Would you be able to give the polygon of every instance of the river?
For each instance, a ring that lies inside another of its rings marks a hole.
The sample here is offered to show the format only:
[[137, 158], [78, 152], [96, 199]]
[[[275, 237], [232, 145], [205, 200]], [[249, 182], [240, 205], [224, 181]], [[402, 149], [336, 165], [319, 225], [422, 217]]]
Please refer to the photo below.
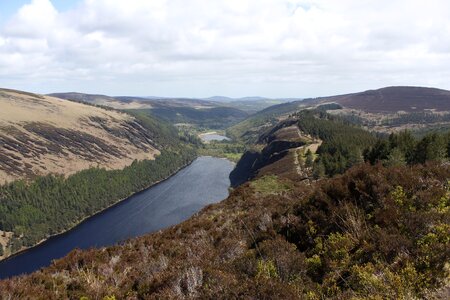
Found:
[[49, 265], [53, 259], [61, 258], [75, 248], [85, 248], [108, 246], [130, 238], [153, 232], [184, 221], [207, 205], [221, 201], [228, 196], [228, 189], [230, 182], [228, 177], [233, 168], [233, 164], [228, 160], [210, 157], [199, 157], [191, 164], [170, 178], [133, 196], [106, 210], [86, 220], [68, 232], [51, 238], [45, 242], [37, 246], [10, 258], [0, 262], [0, 279], [24, 273], [29, 273]]

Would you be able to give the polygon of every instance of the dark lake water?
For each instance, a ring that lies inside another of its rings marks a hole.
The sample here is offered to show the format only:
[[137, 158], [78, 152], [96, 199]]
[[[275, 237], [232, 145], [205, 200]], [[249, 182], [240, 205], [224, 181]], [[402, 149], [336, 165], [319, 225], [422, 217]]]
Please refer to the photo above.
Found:
[[124, 240], [158, 230], [181, 222], [187, 219], [206, 205], [225, 199], [228, 195], [228, 189], [230, 182], [228, 177], [233, 168], [233, 164], [229, 161], [223, 159], [208, 157], [200, 157], [191, 164], [167, 180], [156, 185], [131, 197], [115, 206], [108, 209], [88, 219], [67, 233], [54, 237], [40, 245], [0, 263], [0, 279], [24, 273], [28, 273], [49, 265], [53, 259], [62, 257], [75, 248], [83, 249], [111, 245]]

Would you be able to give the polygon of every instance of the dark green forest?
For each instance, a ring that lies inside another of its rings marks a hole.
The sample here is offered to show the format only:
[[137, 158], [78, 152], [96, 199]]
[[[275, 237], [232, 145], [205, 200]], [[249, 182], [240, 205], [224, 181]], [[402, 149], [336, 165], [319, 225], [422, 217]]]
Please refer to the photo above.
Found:
[[310, 111], [304, 110], [294, 115], [298, 120], [298, 125], [300, 130], [315, 137], [320, 138], [323, 142], [317, 151], [319, 158], [315, 163], [314, 167], [317, 178], [325, 175], [332, 176], [336, 174], [340, 174], [352, 166], [363, 161], [363, 151], [367, 148], [376, 143], [377, 139], [375, 135], [338, 117], [330, 115], [321, 111]]
[[0, 229], [7, 231], [13, 231], [16, 237], [23, 234], [23, 238], [13, 240], [12, 250], [16, 251], [23, 246], [31, 246], [50, 235], [59, 233], [75, 225], [82, 219], [110, 206], [118, 201], [127, 197], [134, 193], [144, 189], [152, 184], [169, 176], [174, 172], [191, 161], [195, 156], [195, 152], [191, 150], [179, 153], [171, 152], [163, 152], [153, 161], [136, 161], [130, 166], [122, 170], [108, 170], [96, 168], [81, 171], [65, 179], [63, 176], [51, 175], [40, 177], [30, 183], [19, 181], [0, 187]]
[[365, 150], [364, 154], [365, 160], [366, 160], [373, 164], [380, 162], [386, 165], [424, 164], [427, 161], [437, 161], [441, 162], [450, 158], [450, 132], [446, 133], [430, 133], [419, 139], [417, 139], [408, 131], [403, 131], [399, 133], [392, 134], [386, 139], [379, 139], [374, 146]]
[[317, 152], [319, 157], [314, 164], [314, 173], [315, 177], [331, 176], [342, 173], [354, 165], [365, 161], [375, 164], [379, 162], [387, 166], [412, 164], [422, 164], [428, 161], [442, 161], [450, 158], [450, 132], [444, 133], [431, 132], [420, 138], [415, 137], [411, 131], [404, 131], [387, 135], [376, 134], [365, 130], [345, 119], [319, 111], [302, 111], [294, 115], [298, 118], [299, 129], [306, 133], [319, 138], [323, 141]]

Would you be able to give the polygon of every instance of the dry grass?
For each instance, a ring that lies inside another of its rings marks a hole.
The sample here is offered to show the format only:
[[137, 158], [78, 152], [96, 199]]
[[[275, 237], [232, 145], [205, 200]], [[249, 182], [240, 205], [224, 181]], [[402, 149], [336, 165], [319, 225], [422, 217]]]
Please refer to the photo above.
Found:
[[[13, 232], [4, 231], [0, 230], [0, 247], [4, 247], [3, 248], [6, 252], [7, 246], [13, 235]], [[7, 252], [2, 255], [0, 255], [0, 260], [4, 258], [10, 254]]]
[[[139, 133], [139, 128], [133, 128], [135, 120], [132, 116], [116, 111], [108, 110], [83, 104], [52, 97], [36, 95], [7, 90], [0, 90], [0, 139], [9, 141], [10, 147], [4, 147], [0, 148], [0, 154], [4, 159], [0, 161], [0, 182], [8, 182], [31, 175], [45, 175], [51, 173], [69, 175], [86, 168], [99, 166], [109, 169], [120, 169], [132, 163], [133, 160], [153, 159], [159, 152], [149, 141], [144, 139], [136, 142], [136, 137]], [[29, 128], [38, 126], [51, 130], [51, 134], [55, 133], [62, 135], [67, 139], [74, 137], [80, 137], [81, 141], [77, 141], [77, 146], [69, 142], [69, 146], [61, 145], [58, 139], [37, 133]], [[89, 150], [94, 150], [105, 155], [94, 155], [88, 158], [81, 154]], [[110, 149], [115, 149], [115, 156], [98, 148], [99, 143]], [[42, 151], [36, 153], [28, 149], [36, 150], [37, 145], [41, 145]], [[62, 147], [62, 151], [54, 151], [55, 147]], [[89, 138], [89, 142], [82, 141], [85, 137]]]

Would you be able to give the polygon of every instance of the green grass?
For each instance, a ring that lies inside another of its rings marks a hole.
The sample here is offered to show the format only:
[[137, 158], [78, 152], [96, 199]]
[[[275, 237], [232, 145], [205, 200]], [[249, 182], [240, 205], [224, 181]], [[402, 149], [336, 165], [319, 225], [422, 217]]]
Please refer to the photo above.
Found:
[[287, 183], [280, 181], [276, 175], [267, 175], [251, 182], [250, 185], [257, 193], [264, 195], [274, 194], [278, 194], [284, 191], [286, 191], [290, 190], [290, 186]]
[[246, 147], [243, 144], [235, 142], [229, 141], [213, 141], [203, 144], [198, 150], [198, 154], [201, 155], [225, 158], [235, 162], [239, 161], [242, 155], [246, 151]]

